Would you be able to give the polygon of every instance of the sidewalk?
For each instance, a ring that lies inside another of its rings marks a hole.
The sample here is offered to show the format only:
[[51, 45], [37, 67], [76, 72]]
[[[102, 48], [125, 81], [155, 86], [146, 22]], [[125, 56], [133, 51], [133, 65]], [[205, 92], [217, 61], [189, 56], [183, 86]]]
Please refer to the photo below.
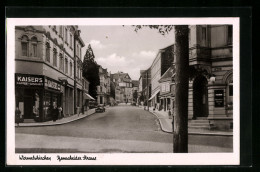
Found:
[[[153, 110], [150, 106], [149, 111], [149, 112], [156, 116], [158, 119], [159, 120], [162, 131], [169, 133], [172, 133], [172, 116], [170, 119], [167, 112], [163, 111], [159, 111], [157, 110], [153, 111]], [[211, 135], [228, 136], [233, 136], [233, 132], [231, 131], [227, 131], [209, 130], [202, 129], [200, 130], [196, 129], [188, 128], [188, 131], [189, 135]], [[144, 107], [145, 106], [138, 106], [139, 108], [144, 109]], [[145, 107], [146, 110], [148, 108], [146, 107]]]
[[[79, 114], [77, 114], [59, 119], [54, 122], [54, 121], [39, 122], [31, 123], [19, 123], [19, 127], [30, 127], [45, 126], [49, 126], [65, 124], [70, 122], [78, 120], [86, 117], [95, 113], [95, 109], [89, 109], [89, 110], [84, 113], [86, 114], [82, 114], [82, 113], [78, 115]], [[17, 127], [18, 127], [16, 123], [15, 125]]]

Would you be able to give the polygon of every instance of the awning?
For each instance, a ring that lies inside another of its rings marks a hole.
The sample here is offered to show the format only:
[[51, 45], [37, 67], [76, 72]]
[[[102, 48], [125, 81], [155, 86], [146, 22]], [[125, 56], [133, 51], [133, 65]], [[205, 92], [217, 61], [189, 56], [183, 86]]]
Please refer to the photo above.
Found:
[[159, 96], [160, 98], [161, 99], [166, 98], [170, 98], [174, 96], [174, 94], [170, 92], [170, 93], [163, 94]]
[[149, 99], [150, 100], [154, 98], [160, 91], [161, 90], [157, 90]]
[[84, 96], [85, 94], [84, 99], [89, 99], [96, 100], [94, 98], [89, 95], [90, 94], [85, 93]]

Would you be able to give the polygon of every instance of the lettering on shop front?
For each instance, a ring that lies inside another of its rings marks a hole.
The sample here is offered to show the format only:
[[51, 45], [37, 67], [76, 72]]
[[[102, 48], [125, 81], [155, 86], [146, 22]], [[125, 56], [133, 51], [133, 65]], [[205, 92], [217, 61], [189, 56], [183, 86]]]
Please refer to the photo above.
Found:
[[48, 79], [45, 79], [45, 86], [49, 88], [55, 89], [60, 91], [61, 89], [61, 85], [58, 83]]
[[21, 76], [17, 75], [16, 78], [16, 85], [32, 86], [43, 86], [43, 77], [37, 76]]

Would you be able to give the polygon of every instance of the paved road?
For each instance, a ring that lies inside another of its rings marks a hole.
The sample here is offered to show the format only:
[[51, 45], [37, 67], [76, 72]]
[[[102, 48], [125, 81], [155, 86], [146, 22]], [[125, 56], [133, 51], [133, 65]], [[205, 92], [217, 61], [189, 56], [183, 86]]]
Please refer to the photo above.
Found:
[[[105, 113], [100, 113], [94, 114], [83, 119], [62, 125], [39, 127], [26, 127], [16, 128], [16, 153], [65, 153], [90, 152], [100, 153], [117, 152], [123, 152], [134, 153], [138, 152], [147, 153], [169, 153], [173, 152], [172, 147], [173, 139], [172, 134], [166, 133], [161, 131], [157, 118], [149, 112], [139, 108], [131, 106], [115, 106], [107, 109]], [[230, 143], [229, 138], [216, 137], [209, 139], [209, 136], [189, 136], [189, 148], [190, 152], [228, 152], [232, 151], [231, 145], [225, 143]], [[221, 143], [220, 146], [217, 144]]]

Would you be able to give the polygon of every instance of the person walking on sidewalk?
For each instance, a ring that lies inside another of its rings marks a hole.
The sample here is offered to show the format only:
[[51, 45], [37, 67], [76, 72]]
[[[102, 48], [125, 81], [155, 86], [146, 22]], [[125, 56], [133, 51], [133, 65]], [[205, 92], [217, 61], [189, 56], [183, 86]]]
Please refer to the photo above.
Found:
[[52, 111], [52, 115], [53, 121], [54, 123], [58, 118], [59, 112], [59, 108], [58, 110], [57, 106], [54, 106]]
[[18, 107], [16, 107], [15, 114], [15, 121], [17, 124], [17, 126], [19, 126], [20, 120], [21, 116], [20, 118], [21, 112]]

